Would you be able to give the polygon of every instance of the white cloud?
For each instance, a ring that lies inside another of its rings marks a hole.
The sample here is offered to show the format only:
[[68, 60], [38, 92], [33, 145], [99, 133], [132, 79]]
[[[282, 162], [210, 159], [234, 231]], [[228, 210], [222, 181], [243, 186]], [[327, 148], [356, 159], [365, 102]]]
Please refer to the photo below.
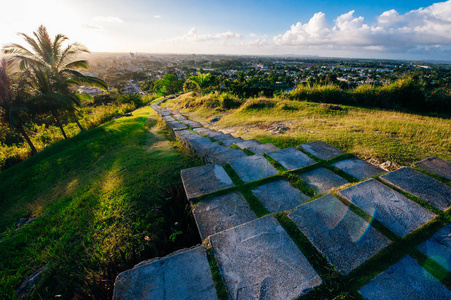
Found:
[[200, 34], [198, 33], [198, 29], [197, 27], [193, 27], [184, 35], [180, 37], [177, 37], [170, 40], [175, 42], [180, 41], [198, 42], [219, 41], [224, 41], [236, 39], [241, 39], [242, 37], [240, 34], [234, 33], [230, 31], [221, 33], [211, 34]]
[[159, 15], [154, 15], [155, 20], [156, 19], [160, 19], [162, 17]]
[[327, 22], [325, 14], [321, 12], [316, 13], [306, 24], [299, 22], [284, 33], [273, 37], [274, 44], [280, 46], [294, 46], [309, 49], [313, 48], [346, 49], [357, 48], [375, 51], [384, 51], [392, 49], [412, 49], [424, 46], [445, 47], [451, 45], [451, 1], [436, 3], [428, 7], [414, 10], [402, 15], [395, 10], [386, 11], [379, 16], [374, 24], [367, 24], [362, 16], [354, 17], [354, 10], [339, 16], [334, 20], [333, 27]]
[[125, 22], [121, 19], [117, 17], [111, 16], [97, 16], [93, 18], [93, 20], [102, 22], [115, 23], [121, 23]]
[[93, 30], [103, 30], [103, 27], [101, 26], [96, 25], [92, 24], [83, 24], [82, 27], [86, 29]]

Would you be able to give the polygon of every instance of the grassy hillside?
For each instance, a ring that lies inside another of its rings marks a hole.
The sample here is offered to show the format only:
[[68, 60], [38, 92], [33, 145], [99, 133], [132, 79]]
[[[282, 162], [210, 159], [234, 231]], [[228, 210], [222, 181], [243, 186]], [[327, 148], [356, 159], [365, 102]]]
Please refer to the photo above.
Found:
[[[18, 285], [34, 271], [45, 266], [46, 270], [34, 296], [49, 299], [61, 294], [65, 298], [71, 298], [86, 286], [85, 281], [99, 275], [112, 261], [145, 251], [151, 255], [165, 255], [165, 249], [175, 249], [178, 236], [171, 240], [166, 237], [177, 229], [167, 212], [162, 193], [172, 185], [180, 183], [180, 170], [196, 165], [197, 161], [176, 151], [173, 144], [166, 139], [157, 123], [156, 115], [147, 107], [134, 112], [134, 117], [117, 119], [73, 138], [56, 144], [33, 157], [1, 173], [0, 180], [0, 299], [10, 298]], [[16, 230], [18, 220], [26, 215], [37, 219], [33, 222]]]
[[[335, 146], [344, 151], [352, 153], [364, 159], [372, 158], [380, 162], [391, 161], [399, 165], [407, 165], [432, 155], [451, 161], [451, 120], [442, 118], [374, 109], [369, 109], [343, 105], [337, 106], [302, 101], [267, 98], [253, 98], [243, 101], [231, 99], [222, 95], [212, 94], [204, 96], [193, 93], [188, 93], [166, 103], [166, 105], [174, 107], [186, 113], [191, 119], [206, 123], [214, 116], [221, 116], [220, 121], [211, 126], [215, 128], [223, 129], [245, 139], [256, 138], [263, 142], [270, 142], [279, 147], [287, 147], [317, 140], [322, 140]], [[276, 134], [270, 132], [278, 124], [287, 128]], [[232, 109], [227, 107], [239, 107]]]

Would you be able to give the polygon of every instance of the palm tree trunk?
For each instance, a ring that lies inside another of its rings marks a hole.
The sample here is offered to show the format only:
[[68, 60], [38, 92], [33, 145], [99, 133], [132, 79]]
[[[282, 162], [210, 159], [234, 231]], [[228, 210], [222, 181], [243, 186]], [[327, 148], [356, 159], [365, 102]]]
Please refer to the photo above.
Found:
[[59, 127], [63, 135], [64, 139], [67, 139], [67, 137], [61, 123], [58, 118], [56, 114], [54, 113], [52, 113], [55, 121]]
[[72, 113], [76, 123], [79, 128], [82, 132], [85, 132], [86, 130], [80, 123], [74, 111], [73, 113]]
[[38, 154], [37, 153], [37, 151], [35, 147], [32, 142], [28, 136], [21, 123], [20, 122], [17, 126], [17, 127], [27, 142], [31, 149], [31, 151], [32, 155]]

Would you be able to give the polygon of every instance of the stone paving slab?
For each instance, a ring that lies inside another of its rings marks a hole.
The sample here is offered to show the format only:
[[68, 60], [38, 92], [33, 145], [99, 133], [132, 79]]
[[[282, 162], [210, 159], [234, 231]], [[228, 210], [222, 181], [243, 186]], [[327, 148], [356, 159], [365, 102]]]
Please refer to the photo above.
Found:
[[435, 215], [419, 205], [392, 189], [374, 179], [371, 179], [340, 191], [339, 194], [363, 210], [368, 214], [371, 215], [396, 234], [403, 236], [409, 233], [432, 219]]
[[222, 166], [215, 164], [207, 165], [181, 170], [181, 176], [183, 184], [187, 197], [190, 201], [196, 197], [214, 192], [220, 190], [228, 188], [233, 186], [233, 182], [227, 174]]
[[311, 165], [315, 164], [316, 162], [308, 156], [300, 151], [299, 151], [294, 148], [287, 148], [279, 150], [266, 153], [276, 161], [288, 170], [299, 169]]
[[300, 206], [293, 212], [289, 214], [289, 218], [293, 220], [303, 233], [318, 250], [326, 257], [330, 264], [334, 265], [342, 274], [346, 275], [374, 255], [388, 244], [390, 240], [381, 234], [362, 218], [355, 214], [343, 203], [331, 194], [329, 194], [315, 200]]
[[235, 144], [237, 146], [242, 149], [247, 149], [252, 146], [261, 145], [262, 143], [255, 139], [250, 139], [252, 140], [244, 140]]
[[451, 162], [435, 157], [430, 157], [418, 162], [414, 163], [413, 165], [430, 172], [441, 176], [446, 179], [451, 180]]
[[175, 121], [175, 119], [171, 116], [170, 115], [162, 117], [164, 121]]
[[238, 192], [234, 192], [219, 196], [202, 202], [195, 207], [193, 211], [193, 214], [202, 240], [213, 234], [218, 233], [225, 230], [251, 221], [257, 218], [255, 214], [251, 209], [243, 196]]
[[175, 134], [176, 137], [183, 142], [185, 142], [190, 139], [190, 140], [195, 139], [199, 139], [203, 137], [191, 131], [187, 130], [182, 130], [180, 131], [176, 131]]
[[179, 122], [173, 121], [168, 121], [170, 122], [166, 122], [166, 125], [170, 127], [172, 130], [177, 131], [175, 130], [180, 130], [187, 129], [187, 126], [184, 124]]
[[242, 149], [246, 149], [258, 155], [262, 155], [266, 153], [271, 152], [278, 150], [280, 149], [270, 143], [264, 144], [254, 139], [250, 139], [252, 140], [246, 140], [235, 143], [235, 145], [236, 145]]
[[304, 194], [297, 189], [290, 185], [290, 183], [284, 180], [278, 181], [262, 185], [252, 191], [252, 192], [263, 205], [272, 213], [279, 212], [292, 209], [308, 200], [310, 197]]
[[[209, 154], [209, 156], [213, 162], [220, 164], [230, 163], [232, 161], [240, 158], [247, 157], [247, 154], [243, 152], [244, 151], [237, 149], [231, 148], [226, 151], [225, 151], [218, 153], [218, 152], [211, 154]], [[226, 147], [228, 146], [223, 146]]]
[[203, 127], [201, 123], [195, 121], [187, 120], [182, 120], [179, 122], [183, 123], [191, 128], [199, 128]]
[[212, 137], [216, 140], [221, 141], [229, 139], [235, 138], [234, 136], [229, 133], [230, 134], [225, 134], [221, 132], [216, 133], [218, 134], [212, 134]]
[[132, 269], [120, 273], [117, 277], [115, 283], [113, 299], [117, 300], [124, 299], [164, 299], [168, 300], [191, 299], [218, 299], [212, 278], [205, 248], [201, 246], [195, 248], [176, 252], [173, 254], [163, 258], [158, 258], [143, 262], [139, 264]]
[[384, 170], [378, 167], [372, 165], [364, 161], [357, 158], [348, 159], [334, 163], [333, 166], [334, 166], [348, 174], [360, 180], [380, 174], [385, 172]]
[[208, 135], [208, 132], [209, 134], [212, 130], [205, 128], [194, 128], [193, 131], [201, 135]]
[[180, 114], [174, 114], [174, 118], [180, 121], [182, 120], [186, 120], [188, 119], [184, 116]]
[[193, 139], [187, 141], [188, 147], [195, 151], [197, 150], [197, 146], [201, 145], [210, 144], [212, 143], [210, 139], [207, 137], [203, 137], [199, 138]]
[[428, 240], [420, 245], [420, 246], [417, 248], [427, 256], [435, 261], [450, 272], [451, 272], [451, 225], [447, 225], [436, 233]]
[[420, 198], [433, 206], [442, 210], [443, 211], [447, 209], [451, 206], [451, 188], [448, 186], [426, 175], [413, 169], [406, 167], [404, 167], [397, 170], [379, 177], [382, 180], [392, 184], [397, 187], [407, 192]]
[[365, 299], [372, 300], [376, 300], [383, 299], [392, 300], [433, 299], [451, 299], [451, 291], [449, 290], [423, 268], [410, 256], [406, 256], [397, 263], [386, 270], [362, 288], [359, 292]]
[[245, 182], [249, 182], [265, 178], [276, 174], [279, 172], [262, 156], [255, 155], [253, 156], [248, 156], [230, 161], [229, 163], [241, 179]]
[[220, 141], [225, 145], [230, 146], [236, 143], [243, 141], [243, 139], [238, 137], [239, 138], [234, 138], [224, 139]]
[[322, 280], [282, 227], [272, 215], [269, 215], [208, 237], [211, 243], [229, 295], [230, 299], [294, 299], [306, 293], [323, 282]]
[[301, 174], [300, 176], [307, 184], [311, 186], [319, 193], [325, 193], [332, 189], [343, 185], [348, 183], [348, 181], [331, 171], [325, 168], [320, 168]]
[[344, 153], [344, 152], [322, 141], [317, 141], [313, 142], [304, 144], [297, 146], [299, 147], [311, 154], [319, 158], [324, 160], [328, 160], [333, 158], [339, 155]]

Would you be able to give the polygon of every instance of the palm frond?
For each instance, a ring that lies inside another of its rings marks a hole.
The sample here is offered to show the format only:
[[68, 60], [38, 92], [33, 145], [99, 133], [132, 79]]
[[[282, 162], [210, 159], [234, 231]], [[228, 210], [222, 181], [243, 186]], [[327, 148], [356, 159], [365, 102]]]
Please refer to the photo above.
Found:
[[74, 61], [64, 66], [65, 69], [88, 69], [88, 62], [85, 60], [77, 60], [79, 61]]

